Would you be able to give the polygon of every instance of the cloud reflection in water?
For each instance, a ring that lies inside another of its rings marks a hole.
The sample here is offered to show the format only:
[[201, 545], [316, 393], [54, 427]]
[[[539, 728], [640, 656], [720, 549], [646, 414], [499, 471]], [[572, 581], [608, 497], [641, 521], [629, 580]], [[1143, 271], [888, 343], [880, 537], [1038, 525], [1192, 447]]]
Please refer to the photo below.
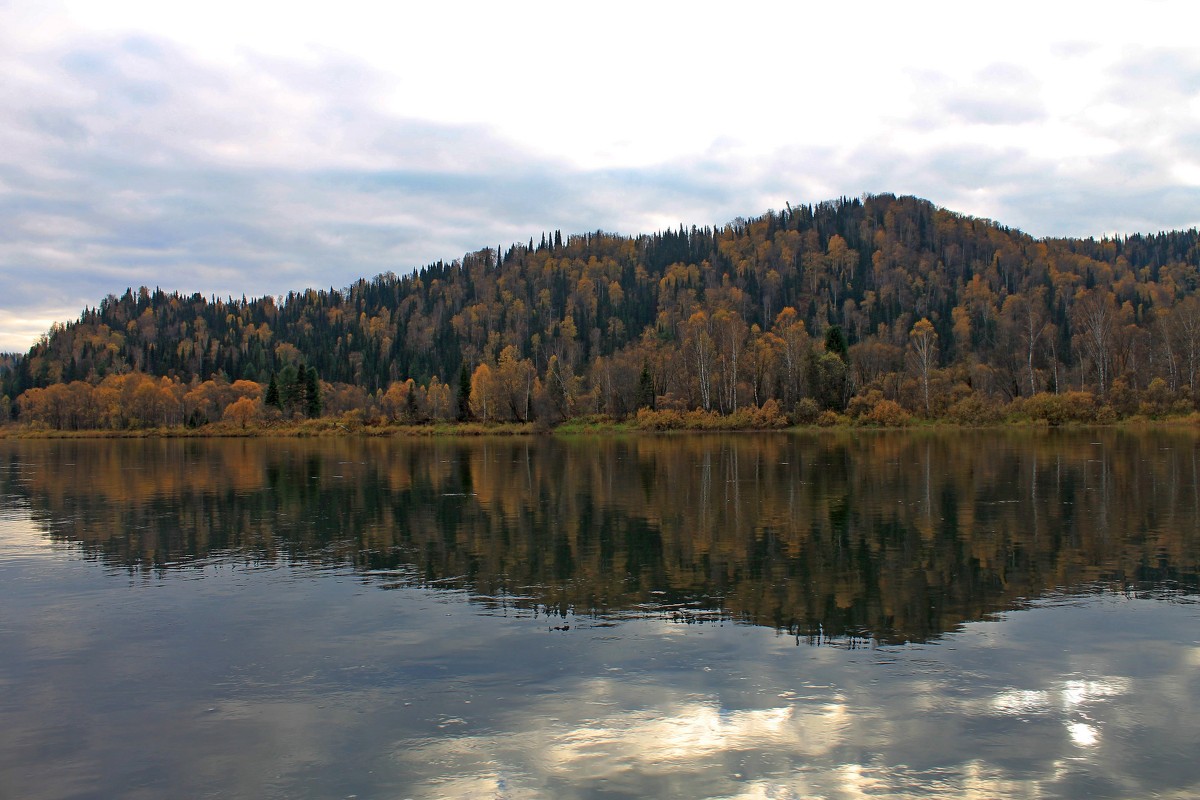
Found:
[[[1121, 787], [1142, 786], [1137, 757], [1117, 740], [1107, 743], [1103, 731], [1129, 722], [1133, 708], [1151, 718], [1156, 688], [1175, 698], [1188, 696], [1187, 687], [1163, 675], [1157, 682], [1111, 672], [1106, 657], [1097, 657], [1094, 675], [1071, 674], [1067, 648], [1034, 657], [1004, 629], [1010, 620], [974, 624], [951, 636], [950, 647], [930, 657], [931, 648], [907, 647], [855, 653], [823, 648], [811, 658], [778, 652], [779, 636], [767, 647], [760, 641], [731, 659], [745, 668], [752, 661], [760, 671], [749, 678], [762, 692], [702, 691], [704, 669], [652, 686], [623, 674], [593, 678], [518, 702], [486, 729], [449, 739], [436, 737], [400, 742], [394, 750], [399, 772], [421, 774], [423, 764], [438, 765], [412, 796], [536, 798], [611, 795], [743, 798], [779, 798], [1111, 796]], [[975, 638], [989, 638], [1005, 654], [989, 678], [961, 661], [956, 651], [972, 653]], [[669, 622], [632, 622], [619, 639], [645, 641], [648, 627], [670, 628]], [[1056, 635], [1055, 609], [1032, 609], [1044, 635]], [[803, 689], [778, 691], [782, 687], [801, 678]], [[1004, 684], [1024, 675], [1028, 689]], [[1029, 624], [1032, 618], [1018, 612], [1014, 619]]]

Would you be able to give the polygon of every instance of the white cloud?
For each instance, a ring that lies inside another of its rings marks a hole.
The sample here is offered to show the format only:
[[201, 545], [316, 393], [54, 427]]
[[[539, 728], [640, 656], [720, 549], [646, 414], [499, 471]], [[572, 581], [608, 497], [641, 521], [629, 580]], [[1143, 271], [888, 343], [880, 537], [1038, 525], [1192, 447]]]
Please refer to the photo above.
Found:
[[[352, 0], [334, 6], [219, 1], [192, 8], [145, 2], [36, 4], [16, 1], [0, 8], [0, 212], [15, 223], [0, 231], [0, 309], [36, 318], [142, 283], [207, 294], [280, 293], [310, 285], [339, 285], [388, 269], [400, 271], [475, 249], [539, 236], [542, 230], [643, 232], [667, 225], [716, 224], [781, 206], [867, 192], [911, 193], [1041, 235], [1084, 235], [1186, 227], [1197, 224], [1200, 63], [1189, 36], [1200, 13], [1184, 2], [1093, 7], [1086, 16], [1055, 5], [1020, 3], [966, 15], [958, 4], [864, 4], [852, 14], [834, 7], [619, 2], [573, 13], [551, 3], [385, 7]], [[3, 329], [8, 348], [32, 341]]]
[[0, 352], [19, 352], [25, 350], [40, 336], [48, 331], [52, 324], [78, 315], [79, 309], [71, 308], [60, 308], [40, 309], [33, 315], [25, 315], [6, 309], [0, 308]]

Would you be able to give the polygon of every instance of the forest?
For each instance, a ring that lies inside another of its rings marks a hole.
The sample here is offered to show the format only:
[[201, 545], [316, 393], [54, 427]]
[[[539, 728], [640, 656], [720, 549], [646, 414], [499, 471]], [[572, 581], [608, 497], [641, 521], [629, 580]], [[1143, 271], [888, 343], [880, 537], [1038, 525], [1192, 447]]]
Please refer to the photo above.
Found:
[[873, 195], [792, 207], [723, 225], [627, 236], [600, 231], [565, 236], [559, 231], [504, 248], [487, 248], [403, 274], [385, 273], [341, 289], [307, 289], [279, 297], [208, 298], [144, 287], [110, 295], [69, 323], [53, 327], [25, 354], [0, 362], [0, 418], [51, 429], [201, 426], [223, 420], [244, 427], [267, 421], [324, 417], [379, 425], [447, 420], [557, 424], [579, 418], [630, 419], [647, 428], [851, 423], [894, 426], [931, 418], [977, 425], [1015, 418], [1087, 422], [1192, 414], [1200, 391], [1200, 234], [1196, 229], [1101, 239], [1036, 239], [995, 222], [954, 213], [920, 198]]

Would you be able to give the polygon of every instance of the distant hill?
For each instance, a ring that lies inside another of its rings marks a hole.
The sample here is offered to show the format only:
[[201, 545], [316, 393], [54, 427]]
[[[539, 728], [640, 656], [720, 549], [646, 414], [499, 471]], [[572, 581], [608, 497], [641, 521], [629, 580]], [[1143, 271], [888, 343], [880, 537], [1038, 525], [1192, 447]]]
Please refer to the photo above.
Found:
[[278, 298], [210, 298], [139, 288], [105, 298], [74, 322], [51, 329], [3, 379], [4, 394], [14, 399], [26, 389], [134, 371], [191, 382], [214, 377], [265, 383], [288, 365], [312, 367], [325, 383], [354, 385], [371, 398], [404, 381], [458, 385], [465, 373], [494, 388], [483, 413], [507, 418], [599, 412], [622, 415], [654, 403], [727, 412], [773, 399], [789, 412], [804, 398], [835, 411], [872, 389], [913, 411], [928, 413], [969, 393], [997, 401], [1070, 388], [1106, 395], [1114, 390], [1146, 390], [1157, 377], [1176, 400], [1195, 398], [1200, 370], [1200, 302], [1195, 298], [1200, 262], [1200, 236], [1196, 229], [1113, 239], [1036, 239], [995, 222], [954, 213], [917, 198], [879, 195], [787, 208], [723, 225], [627, 236], [598, 232], [565, 236], [558, 232], [499, 251], [488, 248], [403, 275], [383, 274], [340, 289], [309, 289]]

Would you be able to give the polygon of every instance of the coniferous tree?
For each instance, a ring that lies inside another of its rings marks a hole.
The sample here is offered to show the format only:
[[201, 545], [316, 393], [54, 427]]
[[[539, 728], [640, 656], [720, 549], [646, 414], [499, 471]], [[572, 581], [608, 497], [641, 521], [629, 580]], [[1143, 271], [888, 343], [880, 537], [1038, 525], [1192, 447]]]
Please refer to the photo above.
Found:
[[846, 339], [845, 334], [840, 325], [832, 325], [826, 330], [825, 343], [825, 351], [836, 355], [844, 362], [848, 362], [849, 358], [849, 347]]
[[280, 393], [283, 410], [288, 414], [293, 414], [299, 411], [303, 405], [304, 399], [304, 369], [294, 364], [289, 363], [284, 366], [280, 373]]
[[849, 370], [847, 364], [834, 352], [826, 352], [818, 354], [814, 352], [809, 354], [807, 366], [808, 382], [815, 400], [822, 409], [840, 411], [846, 407], [846, 394], [849, 378]]
[[461, 422], [469, 420], [471, 417], [470, 398], [471, 394], [471, 380], [469, 370], [466, 362], [464, 361], [461, 368], [459, 379], [459, 385], [456, 400], [456, 419]]
[[307, 370], [303, 370], [304, 374], [304, 391], [306, 415], [310, 418], [316, 418], [320, 416], [322, 408], [322, 401], [318, 376], [316, 369], [310, 366]]
[[655, 392], [653, 378], [647, 365], [644, 361], [639, 379], [636, 404], [639, 409], [643, 408], [647, 408], [651, 410], [655, 410]]
[[265, 405], [282, 410], [282, 405], [276, 372], [272, 371], [269, 383], [265, 394], [264, 401]]
[[405, 416], [408, 421], [412, 422], [416, 420], [418, 416], [418, 408], [416, 394], [416, 386], [410, 382], [408, 389], [405, 393]]

